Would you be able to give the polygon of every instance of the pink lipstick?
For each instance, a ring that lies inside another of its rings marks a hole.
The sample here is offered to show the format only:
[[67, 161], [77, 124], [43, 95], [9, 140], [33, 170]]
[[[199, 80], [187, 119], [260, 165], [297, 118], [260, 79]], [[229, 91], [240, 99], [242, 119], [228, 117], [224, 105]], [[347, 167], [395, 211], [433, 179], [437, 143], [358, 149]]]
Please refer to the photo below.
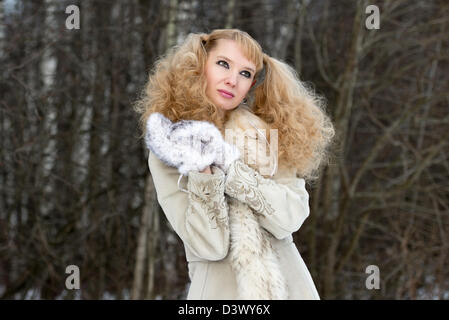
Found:
[[224, 98], [228, 98], [229, 99], [234, 97], [235, 96], [231, 93], [224, 90], [218, 90], [222, 97], [223, 96]]

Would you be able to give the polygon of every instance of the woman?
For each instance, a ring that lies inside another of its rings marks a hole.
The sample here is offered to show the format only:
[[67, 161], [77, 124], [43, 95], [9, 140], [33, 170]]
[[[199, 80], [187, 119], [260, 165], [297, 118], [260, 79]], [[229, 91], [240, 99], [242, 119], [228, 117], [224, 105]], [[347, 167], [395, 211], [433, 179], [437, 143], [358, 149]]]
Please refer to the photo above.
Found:
[[[190, 34], [184, 43], [169, 50], [165, 56], [158, 60], [150, 77], [143, 96], [136, 106], [139, 113], [147, 145], [150, 150], [148, 162], [160, 205], [172, 227], [184, 243], [191, 283], [187, 299], [319, 299], [313, 280], [293, 241], [292, 233], [298, 230], [309, 214], [309, 196], [305, 188], [305, 179], [316, 179], [319, 167], [327, 156], [326, 150], [334, 134], [334, 129], [323, 109], [323, 102], [300, 82], [290, 66], [265, 54], [258, 43], [246, 33], [235, 29], [225, 29], [206, 34]], [[225, 129], [232, 129], [234, 134], [254, 143], [233, 144]], [[269, 147], [270, 155], [259, 152], [261, 145]], [[186, 185], [182, 186], [183, 176], [187, 176]], [[271, 169], [262, 173], [262, 165]], [[257, 134], [251, 133], [250, 128], [257, 130]], [[250, 157], [257, 159], [251, 164]]]

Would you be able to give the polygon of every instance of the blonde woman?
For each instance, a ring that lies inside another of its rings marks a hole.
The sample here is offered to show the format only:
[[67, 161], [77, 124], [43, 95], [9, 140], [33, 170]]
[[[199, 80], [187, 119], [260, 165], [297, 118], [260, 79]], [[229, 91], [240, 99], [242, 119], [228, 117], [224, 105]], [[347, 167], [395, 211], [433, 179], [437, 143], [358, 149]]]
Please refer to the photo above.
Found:
[[[334, 134], [333, 126], [325, 113], [322, 99], [304, 86], [290, 66], [264, 53], [258, 43], [245, 32], [234, 29], [220, 29], [207, 34], [190, 34], [183, 43], [172, 48], [157, 61], [151, 73], [143, 95], [136, 105], [136, 109], [141, 115], [141, 124], [149, 152], [148, 162], [157, 194], [157, 199], [169, 222], [184, 244], [191, 282], [187, 299], [320, 299], [312, 278], [293, 241], [292, 234], [298, 230], [309, 215], [309, 197], [304, 181], [317, 179], [318, 170], [327, 157], [327, 149]], [[229, 139], [229, 131], [239, 142]]]

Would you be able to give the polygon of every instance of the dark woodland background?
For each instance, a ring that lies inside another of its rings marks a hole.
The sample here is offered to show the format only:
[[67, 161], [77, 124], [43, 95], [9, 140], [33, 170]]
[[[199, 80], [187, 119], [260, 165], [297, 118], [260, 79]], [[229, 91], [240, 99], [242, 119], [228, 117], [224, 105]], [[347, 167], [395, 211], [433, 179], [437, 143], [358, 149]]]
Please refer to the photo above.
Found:
[[[322, 299], [449, 299], [449, 106], [449, 4], [447, 0], [385, 1], [272, 0], [182, 1], [42, 0], [38, 1], [2, 0], [0, 8], [0, 299], [184, 299], [188, 288], [187, 268], [182, 243], [170, 227], [157, 202], [147, 162], [147, 151], [139, 138], [138, 119], [132, 108], [140, 93], [156, 58], [191, 32], [209, 32], [216, 28], [241, 28], [260, 42], [266, 52], [293, 65], [303, 81], [313, 84], [316, 91], [326, 97], [328, 111], [334, 123], [338, 137], [333, 156], [316, 185], [309, 185], [311, 215], [294, 237], [298, 248], [311, 272]], [[65, 28], [66, 8], [70, 3], [80, 7], [81, 29], [72, 31]], [[73, 264], [80, 268], [81, 290], [67, 290], [65, 268]], [[367, 30], [365, 9], [371, 3], [380, 8], [380, 30]], [[368, 265], [378, 265], [380, 272], [380, 290], [368, 290], [365, 286]]]

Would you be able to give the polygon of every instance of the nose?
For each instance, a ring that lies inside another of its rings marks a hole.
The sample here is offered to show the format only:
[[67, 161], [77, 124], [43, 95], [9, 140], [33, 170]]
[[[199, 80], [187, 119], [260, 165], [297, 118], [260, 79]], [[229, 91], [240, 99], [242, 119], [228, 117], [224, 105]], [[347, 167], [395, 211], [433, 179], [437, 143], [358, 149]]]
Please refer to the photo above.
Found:
[[225, 84], [232, 86], [230, 87], [235, 87], [235, 86], [237, 82], [237, 75], [233, 73], [230, 73], [228, 77], [225, 80]]

